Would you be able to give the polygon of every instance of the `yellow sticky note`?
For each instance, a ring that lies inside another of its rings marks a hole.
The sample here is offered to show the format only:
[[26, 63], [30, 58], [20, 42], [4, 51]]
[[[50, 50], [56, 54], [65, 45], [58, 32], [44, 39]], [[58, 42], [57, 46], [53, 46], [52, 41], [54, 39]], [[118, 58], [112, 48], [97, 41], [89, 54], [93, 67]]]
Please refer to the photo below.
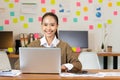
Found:
[[14, 4], [12, 3], [10, 3], [9, 6], [9, 8], [14, 8]]
[[17, 18], [13, 18], [13, 23], [18, 23], [18, 19]]
[[56, 0], [50, 0], [50, 4], [55, 5], [56, 4]]
[[80, 16], [80, 11], [76, 11], [76, 15], [79, 16]]
[[28, 23], [24, 23], [23, 26], [24, 28], [28, 28]]
[[75, 52], [76, 52], [76, 48], [74, 47], [72, 47], [72, 51]]
[[99, 23], [97, 26], [99, 29], [102, 28], [102, 24]]
[[11, 0], [4, 0], [4, 2], [9, 2]]
[[83, 9], [84, 12], [87, 12], [88, 11], [88, 7], [86, 5]]
[[102, 3], [104, 1], [102, 0], [98, 0], [99, 3]]
[[43, 13], [46, 12], [46, 8], [42, 8], [41, 10]]
[[24, 16], [20, 16], [20, 21], [24, 21]]
[[13, 52], [13, 48], [8, 48], [8, 52]]
[[120, 6], [120, 2], [116, 2], [116, 5], [119, 6]]
[[112, 24], [112, 20], [108, 19], [110, 20], [107, 20], [108, 25], [109, 24]]

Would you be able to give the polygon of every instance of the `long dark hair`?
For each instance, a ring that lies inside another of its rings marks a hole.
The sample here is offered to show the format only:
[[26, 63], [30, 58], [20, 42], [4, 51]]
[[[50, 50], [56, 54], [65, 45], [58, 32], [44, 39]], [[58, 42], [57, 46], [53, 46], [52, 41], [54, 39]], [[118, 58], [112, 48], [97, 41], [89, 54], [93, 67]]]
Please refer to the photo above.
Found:
[[[57, 26], [59, 21], [57, 15], [55, 15], [55, 14], [51, 12], [48, 12], [44, 14], [42, 18], [41, 25], [43, 23], [43, 19], [48, 16], [51, 16], [56, 20]], [[58, 34], [57, 29], [55, 33], [55, 34], [58, 39]]]

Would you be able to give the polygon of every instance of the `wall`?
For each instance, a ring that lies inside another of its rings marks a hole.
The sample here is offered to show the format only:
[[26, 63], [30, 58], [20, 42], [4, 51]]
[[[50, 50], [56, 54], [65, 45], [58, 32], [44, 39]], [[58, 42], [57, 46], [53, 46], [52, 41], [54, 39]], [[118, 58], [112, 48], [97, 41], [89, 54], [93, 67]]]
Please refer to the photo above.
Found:
[[[103, 41], [103, 34], [105, 30], [105, 25], [106, 27], [106, 33], [108, 34], [105, 41], [106, 45], [110, 45], [113, 47], [113, 51], [116, 52], [120, 52], [120, 36], [117, 34], [120, 34], [119, 30], [120, 28], [120, 22], [119, 24], [120, 18], [120, 0], [0, 0], [0, 30], [3, 31], [3, 30], [12, 31], [14, 32], [14, 39], [18, 39], [19, 37], [18, 35], [21, 33], [36, 33], [40, 32], [42, 33], [40, 26], [41, 18], [44, 13], [47, 12], [51, 11], [58, 15], [59, 19], [59, 29], [62, 30], [85, 30], [89, 31], [89, 48], [93, 50], [94, 51], [99, 51], [100, 49], [101, 44]], [[110, 60], [110, 66], [112, 63], [111, 58]]]

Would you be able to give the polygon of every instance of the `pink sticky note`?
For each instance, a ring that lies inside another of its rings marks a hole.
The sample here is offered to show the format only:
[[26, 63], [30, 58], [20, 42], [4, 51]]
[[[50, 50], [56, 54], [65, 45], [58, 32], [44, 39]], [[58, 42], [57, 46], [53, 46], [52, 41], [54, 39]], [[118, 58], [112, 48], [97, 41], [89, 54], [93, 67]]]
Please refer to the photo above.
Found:
[[4, 24], [8, 25], [9, 24], [9, 20], [5, 20], [4, 23]]
[[38, 21], [42, 22], [40, 21], [42, 21], [42, 17], [38, 17]]
[[18, 0], [14, 0], [15, 3], [16, 1], [16, 3], [20, 1]]
[[92, 0], [88, 0], [89, 3], [92, 3], [94, 1]]
[[116, 11], [113, 12], [114, 15], [118, 15], [118, 12]]
[[39, 37], [39, 33], [34, 33], [34, 38], [38, 39]]
[[41, 0], [41, 4], [45, 4], [45, 0]]
[[84, 16], [84, 20], [87, 21], [88, 20], [88, 16]]
[[80, 6], [80, 2], [76, 2], [76, 6], [79, 7]]
[[93, 25], [89, 25], [89, 29], [92, 30], [93, 30], [94, 26], [93, 28]]
[[81, 51], [80, 47], [77, 47], [76, 50], [76, 52], [80, 52]]
[[55, 12], [55, 9], [52, 9], [51, 12], [55, 14], [56, 10]]
[[63, 22], [67, 22], [67, 18], [63, 18]]

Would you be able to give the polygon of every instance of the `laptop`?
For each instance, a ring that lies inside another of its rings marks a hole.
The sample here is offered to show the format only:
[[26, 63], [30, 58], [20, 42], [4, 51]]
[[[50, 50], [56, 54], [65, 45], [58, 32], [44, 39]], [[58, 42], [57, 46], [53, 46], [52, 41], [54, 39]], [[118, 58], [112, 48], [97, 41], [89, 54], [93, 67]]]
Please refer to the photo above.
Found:
[[59, 48], [47, 48], [31, 47], [20, 47], [19, 50], [20, 65], [20, 69], [22, 73], [57, 73], [57, 74], [61, 73], [61, 49]]

